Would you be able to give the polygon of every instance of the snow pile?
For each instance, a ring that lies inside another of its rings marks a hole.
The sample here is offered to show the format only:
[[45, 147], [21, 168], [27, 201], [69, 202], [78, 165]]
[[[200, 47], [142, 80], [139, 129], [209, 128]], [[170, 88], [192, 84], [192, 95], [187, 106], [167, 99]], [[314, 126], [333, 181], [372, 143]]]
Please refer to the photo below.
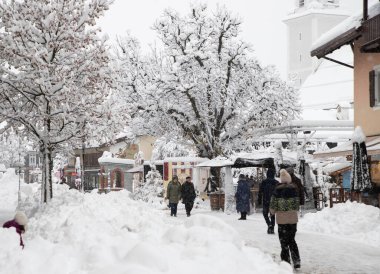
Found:
[[0, 174], [0, 210], [14, 211], [17, 205], [18, 180], [18, 175], [15, 174], [15, 170], [13, 168], [9, 168], [4, 174]]
[[319, 212], [315, 213], [308, 213], [300, 220], [299, 225], [300, 230], [335, 235], [347, 238], [350, 240], [356, 241], [376, 247], [380, 246], [380, 212], [379, 208], [354, 202], [345, 202], [347, 203], [335, 204], [333, 208], [326, 208]]
[[170, 218], [162, 211], [153, 210], [143, 202], [131, 200], [129, 192], [124, 190], [100, 195], [95, 192], [83, 194], [75, 190], [69, 190], [65, 185], [54, 185], [54, 197], [48, 206], [42, 205], [29, 222], [29, 229], [25, 235], [25, 249], [21, 251], [18, 245], [19, 239], [14, 231], [0, 228], [0, 273], [63, 273], [89, 273], [93, 274], [108, 273], [174, 273], [212, 273], [291, 273], [291, 267], [285, 263], [275, 264], [270, 256], [255, 248], [246, 247], [236, 231], [218, 218], [210, 216], [194, 215], [183, 224], [179, 218]]

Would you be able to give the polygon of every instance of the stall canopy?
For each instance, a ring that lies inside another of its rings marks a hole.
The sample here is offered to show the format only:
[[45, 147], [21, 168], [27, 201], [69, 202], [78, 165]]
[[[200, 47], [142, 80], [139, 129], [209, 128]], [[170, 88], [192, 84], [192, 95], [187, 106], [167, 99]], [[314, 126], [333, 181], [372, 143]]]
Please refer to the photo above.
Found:
[[[196, 166], [199, 167], [224, 167], [229, 166], [233, 168], [258, 167], [266, 167], [264, 168], [274, 167], [274, 160], [276, 156], [274, 152], [266, 152], [268, 151], [263, 152], [257, 151], [258, 152], [240, 154], [232, 156], [231, 158], [220, 157], [207, 161], [201, 163]], [[289, 153], [283, 153], [283, 158], [282, 165], [285, 167], [292, 166], [296, 166], [297, 162], [295, 153]]]

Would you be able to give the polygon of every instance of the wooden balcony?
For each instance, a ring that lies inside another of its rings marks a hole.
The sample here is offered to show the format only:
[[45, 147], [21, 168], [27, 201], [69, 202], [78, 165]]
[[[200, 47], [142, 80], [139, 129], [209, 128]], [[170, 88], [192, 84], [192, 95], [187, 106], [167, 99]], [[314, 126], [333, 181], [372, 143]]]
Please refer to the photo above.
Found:
[[361, 48], [362, 53], [363, 52], [368, 52], [379, 53], [380, 51], [380, 14], [379, 14], [363, 22], [363, 38], [364, 42]]

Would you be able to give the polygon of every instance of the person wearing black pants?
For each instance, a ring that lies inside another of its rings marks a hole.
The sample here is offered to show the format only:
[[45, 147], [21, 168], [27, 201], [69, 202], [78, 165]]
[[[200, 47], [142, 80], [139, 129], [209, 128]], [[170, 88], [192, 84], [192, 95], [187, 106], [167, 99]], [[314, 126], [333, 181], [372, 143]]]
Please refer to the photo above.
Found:
[[182, 203], [186, 204], [185, 205], [186, 213], [187, 217], [190, 217], [192, 208], [193, 208], [195, 197], [196, 199], [196, 195], [194, 185], [191, 181], [191, 177], [189, 175], [186, 179], [185, 183], [183, 184], [181, 189]]
[[272, 196], [270, 206], [270, 210], [272, 214], [276, 214], [280, 244], [281, 246], [281, 260], [291, 263], [290, 256], [292, 260], [294, 268], [296, 269], [300, 268], [301, 264], [299, 250], [295, 238], [297, 230], [298, 214], [300, 203], [300, 199], [297, 186], [292, 182], [292, 178], [286, 170], [282, 169], [280, 171], [280, 184], [275, 189]]
[[263, 204], [263, 215], [268, 227], [267, 232], [269, 234], [274, 234], [275, 219], [275, 215], [274, 214], [270, 214], [270, 209], [269, 211], [271, 197], [273, 193], [274, 190], [279, 183], [278, 181], [274, 179], [275, 175], [275, 170], [271, 168], [269, 168], [267, 172], [267, 177], [260, 185], [258, 197], [258, 202], [259, 204]]
[[281, 252], [281, 260], [285, 261], [289, 263], [290, 263], [290, 260], [289, 251], [294, 265], [294, 267], [297, 268], [297, 265], [300, 265], [300, 257], [298, 248], [297, 244], [295, 240], [295, 237], [297, 229], [297, 224], [285, 224], [281, 225], [278, 225], [278, 230], [281, 247], [282, 251]]

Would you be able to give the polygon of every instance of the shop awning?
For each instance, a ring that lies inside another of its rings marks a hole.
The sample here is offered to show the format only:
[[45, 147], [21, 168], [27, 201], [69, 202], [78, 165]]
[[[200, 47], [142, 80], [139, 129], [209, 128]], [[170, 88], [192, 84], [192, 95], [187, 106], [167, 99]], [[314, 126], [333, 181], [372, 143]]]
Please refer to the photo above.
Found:
[[[275, 153], [271, 152], [267, 152], [257, 151], [259, 152], [247, 153], [241, 154], [233, 156], [229, 159], [223, 157], [219, 157], [202, 163], [197, 165], [197, 167], [223, 167], [230, 166], [233, 168], [258, 167], [263, 167], [268, 168], [274, 166]], [[292, 157], [287, 155], [283, 155], [283, 160], [282, 162], [284, 166], [295, 166], [297, 162], [296, 157]]]
[[[352, 156], [353, 150], [353, 145], [351, 141], [343, 144], [332, 149], [321, 152], [315, 152], [313, 155], [314, 158], [324, 158], [341, 157]], [[367, 151], [368, 155], [380, 155], [380, 136], [374, 136], [372, 137], [367, 137], [366, 141]]]

